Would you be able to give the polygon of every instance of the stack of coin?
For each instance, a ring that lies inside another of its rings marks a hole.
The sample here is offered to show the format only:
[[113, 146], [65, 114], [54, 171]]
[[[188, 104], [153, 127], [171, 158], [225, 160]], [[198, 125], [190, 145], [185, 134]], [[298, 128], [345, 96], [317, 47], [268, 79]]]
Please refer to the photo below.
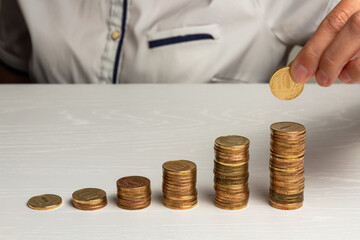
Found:
[[304, 196], [304, 165], [305, 143], [305, 127], [300, 124], [292, 122], [279, 122], [271, 125], [271, 136], [270, 159], [270, 188], [269, 199], [270, 205], [277, 209], [286, 210], [294, 210], [302, 207]]
[[224, 136], [220, 137], [215, 140], [214, 149], [215, 153], [214, 170], [215, 206], [227, 210], [234, 210], [241, 209], [247, 206], [249, 195], [248, 179], [249, 175], [248, 169], [249, 153], [249, 147], [250, 141], [246, 138], [241, 136], [232, 135], [228, 136]]
[[169, 208], [178, 210], [183, 209], [189, 209], [194, 207], [197, 203], [196, 174], [197, 176], [196, 164], [190, 161], [184, 160], [175, 160], [166, 162], [162, 165], [163, 171], [163, 187], [164, 205]]
[[117, 205], [121, 208], [129, 210], [134, 210], [143, 209], [149, 206], [151, 202], [151, 192], [150, 181], [148, 178], [140, 176], [129, 176], [118, 179], [117, 184]]
[[107, 204], [107, 199], [105, 191], [95, 188], [86, 188], [75, 191], [72, 196], [73, 204], [77, 209], [84, 210], [96, 210], [105, 207]]

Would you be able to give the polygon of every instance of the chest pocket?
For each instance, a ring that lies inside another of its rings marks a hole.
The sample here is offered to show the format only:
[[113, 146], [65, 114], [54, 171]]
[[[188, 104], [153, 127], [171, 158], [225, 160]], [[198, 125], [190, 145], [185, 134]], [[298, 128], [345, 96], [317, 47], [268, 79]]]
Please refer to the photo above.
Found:
[[220, 39], [220, 35], [218, 26], [214, 24], [215, 25], [195, 26], [166, 30], [161, 31], [157, 32], [147, 33], [148, 45], [150, 49], [177, 44], [181, 44], [198, 41], [212, 41]]
[[157, 83], [170, 83], [174, 82], [200, 83], [209, 82], [214, 75], [218, 72], [219, 68], [218, 60], [221, 55], [221, 43], [222, 39], [221, 32], [221, 28], [216, 24], [211, 24], [207, 25], [199, 25], [180, 28], [176, 28], [154, 32], [153, 31], [146, 33], [145, 47], [148, 51], [144, 51], [142, 56], [137, 58], [136, 73], [138, 76], [131, 78], [140, 79], [143, 81]]

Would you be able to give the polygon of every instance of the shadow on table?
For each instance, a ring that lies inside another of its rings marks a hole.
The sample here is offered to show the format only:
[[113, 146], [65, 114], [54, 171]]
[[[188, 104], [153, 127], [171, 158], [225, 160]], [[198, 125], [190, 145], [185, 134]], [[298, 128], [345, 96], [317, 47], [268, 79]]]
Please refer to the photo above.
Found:
[[[352, 166], [346, 163], [351, 163], [352, 159], [347, 158], [347, 152], [353, 148], [359, 151], [360, 135], [360, 105], [357, 105], [338, 110], [342, 112], [325, 113], [324, 115], [314, 116], [314, 122], [303, 123], [307, 129], [305, 167], [305, 173], [313, 176], [328, 170], [336, 169], [340, 171], [330, 171], [331, 177], [342, 177], [343, 173], [338, 165], [350, 167]], [[265, 180], [267, 184], [264, 184], [264, 179], [259, 178], [255, 179], [251, 178], [251, 171], [250, 173], [250, 182], [251, 180], [250, 196], [257, 201], [261, 201], [264, 203], [268, 203], [269, 195], [269, 177]], [[318, 114], [322, 114], [321, 110], [319, 110]], [[308, 131], [313, 129], [313, 132]]]
[[153, 191], [152, 194], [151, 198], [153, 199], [150, 201], [154, 202], [157, 202], [162, 204], [163, 202], [163, 195], [161, 191]]
[[214, 205], [215, 191], [213, 188], [206, 188], [202, 189], [198, 189], [198, 201], [206, 202], [210, 204]]
[[[350, 150], [352, 145], [357, 148], [360, 141], [360, 105], [356, 106], [353, 106], [347, 109], [342, 109], [343, 113], [336, 112], [331, 115], [329, 114], [318, 117], [317, 122], [322, 122], [324, 127], [321, 127], [320, 132], [313, 133], [310, 135], [308, 131], [306, 150], [306, 156], [305, 161], [306, 173], [316, 174], [318, 172], [324, 172], [324, 167], [327, 169], [332, 169], [337, 168], [340, 164], [344, 165], [352, 159], [346, 159], [347, 153]], [[310, 124], [306, 125], [307, 129], [316, 129]], [[341, 175], [341, 171], [337, 174]], [[321, 110], [319, 110], [320, 114]]]

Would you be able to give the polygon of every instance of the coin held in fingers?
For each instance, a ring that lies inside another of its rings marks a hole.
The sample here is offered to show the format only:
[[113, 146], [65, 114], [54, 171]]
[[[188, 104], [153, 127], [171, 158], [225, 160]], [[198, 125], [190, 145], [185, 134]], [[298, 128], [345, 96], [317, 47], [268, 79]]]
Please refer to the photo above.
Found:
[[304, 84], [298, 84], [294, 82], [293, 81], [290, 74], [290, 67], [285, 67], [276, 71], [273, 75], [270, 80], [270, 89], [274, 96], [281, 100], [290, 100], [294, 99], [299, 96], [302, 92], [304, 88]]

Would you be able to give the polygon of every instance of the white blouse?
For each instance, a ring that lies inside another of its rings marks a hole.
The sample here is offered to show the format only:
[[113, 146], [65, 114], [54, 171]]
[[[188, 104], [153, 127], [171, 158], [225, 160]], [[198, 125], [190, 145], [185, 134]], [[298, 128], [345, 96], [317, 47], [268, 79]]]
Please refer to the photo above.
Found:
[[219, 82], [267, 82], [271, 74], [279, 67], [283, 65], [292, 46], [304, 44], [314, 32], [322, 20], [340, 0], [145, 0], [0, 0], [0, 61], [16, 69], [27, 72], [34, 81], [42, 83], [196, 83]]

